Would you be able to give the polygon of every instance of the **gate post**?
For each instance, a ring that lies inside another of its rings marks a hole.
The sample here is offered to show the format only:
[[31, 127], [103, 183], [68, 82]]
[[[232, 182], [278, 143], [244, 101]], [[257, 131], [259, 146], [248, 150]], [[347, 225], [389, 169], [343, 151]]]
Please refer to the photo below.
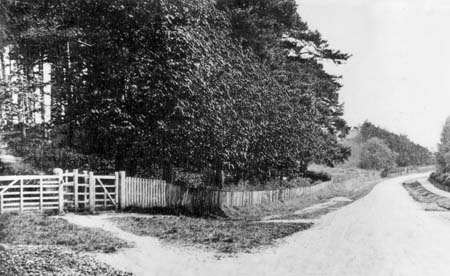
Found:
[[119, 172], [120, 194], [120, 209], [123, 210], [126, 206], [126, 189], [125, 185], [126, 175], [125, 171], [121, 171]]
[[78, 175], [78, 171], [79, 170], [75, 169], [73, 171], [74, 192], [74, 204], [75, 212], [77, 212], [79, 207], [79, 195], [78, 180], [79, 182]]
[[119, 192], [119, 184], [120, 186], [119, 172], [115, 172], [115, 210], [118, 211], [119, 209], [119, 197], [120, 199]]
[[59, 188], [58, 186], [59, 206], [59, 212], [62, 213], [63, 213], [64, 209], [64, 185], [63, 176], [63, 172], [62, 170], [58, 170], [57, 172], [58, 178]]
[[95, 179], [94, 174], [93, 172], [89, 172], [89, 208], [91, 212], [94, 212], [95, 210], [95, 206], [96, 202], [95, 197]]
[[89, 202], [88, 201], [88, 184], [89, 186], [88, 177], [88, 172], [87, 170], [83, 170], [82, 174], [84, 175], [83, 182], [83, 205], [84, 211], [86, 211], [88, 210], [88, 206], [87, 208]]

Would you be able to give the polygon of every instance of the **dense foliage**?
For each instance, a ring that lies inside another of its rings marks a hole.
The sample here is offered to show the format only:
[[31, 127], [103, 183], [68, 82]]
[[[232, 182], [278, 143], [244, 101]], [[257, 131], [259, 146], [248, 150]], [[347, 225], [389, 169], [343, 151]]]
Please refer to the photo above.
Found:
[[396, 165], [400, 167], [426, 165], [433, 164], [434, 160], [433, 155], [428, 149], [420, 145], [413, 143], [408, 137], [404, 135], [400, 135], [390, 132], [367, 121], [360, 127], [360, 135], [364, 143], [371, 139], [375, 137], [385, 141], [387, 145], [392, 151], [397, 153], [398, 155], [396, 159]]
[[443, 127], [443, 129], [441, 135], [440, 142], [438, 146], [438, 151], [436, 155], [436, 160], [438, 167], [438, 168], [441, 172], [448, 173], [450, 172], [450, 116], [446, 121]]
[[348, 128], [342, 118], [343, 110], [338, 98], [339, 84], [336, 77], [325, 73], [321, 62], [326, 60], [338, 63], [345, 61], [349, 56], [331, 49], [318, 32], [311, 31], [297, 13], [297, 6], [294, 0], [279, 0], [209, 1], [155, 0], [151, 1], [125, 0], [24, 0], [16, 1], [4, 0], [9, 37], [14, 46], [12, 56], [18, 62], [20, 73], [31, 91], [42, 86], [34, 68], [42, 68], [44, 63], [52, 64], [52, 122], [48, 128], [65, 139], [59, 139], [57, 147], [69, 147], [86, 154], [114, 160], [116, 169], [125, 169], [132, 174], [154, 174], [162, 169], [164, 178], [172, 180], [174, 167], [187, 171], [214, 175], [211, 179], [218, 184], [222, 183], [223, 172], [235, 179], [254, 179], [267, 180], [275, 177], [299, 175], [305, 172], [308, 164], [313, 161], [330, 165], [345, 160], [350, 149], [339, 144], [336, 137], [346, 135]]
[[369, 139], [362, 147], [361, 151], [359, 167], [364, 169], [387, 170], [395, 167], [395, 163], [397, 154], [390, 149], [384, 141], [378, 138], [374, 137]]
[[436, 171], [432, 173], [431, 174], [429, 178], [430, 181], [436, 183], [450, 188], [450, 173], [441, 171]]

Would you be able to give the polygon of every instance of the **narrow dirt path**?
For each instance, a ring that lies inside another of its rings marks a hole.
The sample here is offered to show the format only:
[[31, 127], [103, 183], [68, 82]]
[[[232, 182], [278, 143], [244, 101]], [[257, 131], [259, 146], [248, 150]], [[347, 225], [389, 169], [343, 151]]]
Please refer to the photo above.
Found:
[[341, 209], [323, 216], [312, 229], [298, 233], [286, 239], [277, 247], [254, 254], [243, 254], [236, 257], [216, 260], [211, 253], [186, 249], [176, 249], [170, 246], [163, 246], [155, 239], [147, 237], [139, 237], [122, 231], [100, 217], [89, 217], [70, 216], [68, 220], [82, 225], [102, 227], [120, 237], [135, 243], [135, 248], [122, 250], [116, 254], [98, 256], [101, 260], [118, 268], [133, 272], [138, 276], [167, 275], [227, 275], [231, 276], [242, 275], [281, 275], [285, 276], [312, 275], [448, 275], [450, 271], [450, 221], [447, 212], [427, 212], [408, 195], [400, 183], [410, 179], [423, 178], [428, 174], [416, 174], [387, 180], [378, 184], [369, 195]]

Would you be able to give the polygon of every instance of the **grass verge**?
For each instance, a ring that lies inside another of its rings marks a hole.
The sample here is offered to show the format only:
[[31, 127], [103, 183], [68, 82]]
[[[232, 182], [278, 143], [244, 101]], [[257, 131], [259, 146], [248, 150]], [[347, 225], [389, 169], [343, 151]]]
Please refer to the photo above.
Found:
[[118, 271], [98, 262], [92, 257], [87, 256], [82, 252], [113, 252], [122, 247], [129, 246], [126, 242], [112, 237], [108, 233], [98, 229], [83, 228], [73, 225], [62, 219], [34, 213], [28, 213], [22, 215], [8, 214], [0, 215], [0, 275], [10, 276], [47, 275], [87, 276], [92, 275], [113, 276], [132, 275], [128, 273]]
[[251, 221], [223, 219], [216, 219], [168, 216], [153, 216], [151, 217], [120, 217], [111, 219], [122, 229], [142, 236], [153, 236], [172, 243], [180, 243], [184, 245], [192, 245], [210, 249], [223, 253], [251, 252], [252, 249], [272, 245], [276, 240], [290, 235], [296, 232], [307, 229], [313, 225], [310, 223], [287, 223], [283, 224], [265, 223], [256, 223]]
[[326, 208], [319, 208], [314, 212], [308, 212], [308, 215], [294, 215], [295, 212], [311, 206], [328, 202], [330, 199], [338, 197], [344, 197], [355, 201], [369, 194], [372, 190], [380, 181], [381, 179], [369, 181], [360, 181], [356, 179], [341, 183], [337, 183], [330, 189], [314, 195], [310, 195], [288, 201], [265, 205], [242, 207], [233, 207], [224, 209], [225, 214], [230, 218], [235, 219], [256, 220], [260, 220], [267, 217], [280, 218], [284, 219], [287, 218], [293, 219], [304, 218], [316, 218], [327, 213], [336, 208], [349, 204], [350, 202], [344, 203], [343, 201], [332, 206], [332, 209]]
[[428, 190], [423, 187], [420, 182], [416, 181], [412, 182], [407, 182], [402, 184], [405, 188], [413, 198], [414, 199], [419, 202], [426, 204], [435, 204], [439, 206], [440, 207], [450, 210], [450, 198], [445, 197], [435, 194]]
[[115, 238], [100, 229], [84, 228], [71, 224], [63, 219], [34, 213], [29, 213], [20, 215], [10, 214], [5, 214], [0, 216], [0, 242], [11, 244], [36, 245], [57, 245], [66, 246], [76, 251], [100, 251], [108, 253], [116, 251], [119, 248], [126, 247], [127, 243], [121, 240]]
[[115, 270], [108, 266], [95, 260], [93, 257], [84, 255], [70, 250], [66, 247], [49, 246], [0, 245], [0, 275], [5, 276], [29, 276], [34, 275], [57, 276], [89, 276], [93, 275], [104, 276], [130, 276], [133, 274]]

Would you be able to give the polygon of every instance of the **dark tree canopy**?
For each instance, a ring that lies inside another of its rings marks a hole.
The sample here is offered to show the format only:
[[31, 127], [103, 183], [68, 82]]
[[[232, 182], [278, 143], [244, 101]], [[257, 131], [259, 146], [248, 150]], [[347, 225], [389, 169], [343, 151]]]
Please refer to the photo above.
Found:
[[343, 109], [338, 96], [340, 85], [337, 77], [324, 72], [321, 60], [329, 60], [340, 64], [350, 56], [329, 48], [318, 32], [311, 31], [297, 13], [297, 6], [294, 0], [193, 1], [171, 0], [140, 1], [136, 0], [31, 0], [5, 1], [9, 15], [6, 23], [14, 45], [13, 57], [18, 60], [24, 71], [32, 75], [32, 65], [45, 62], [52, 64], [52, 128], [62, 130], [65, 137], [62, 144], [88, 154], [95, 154], [115, 161], [117, 169], [126, 169], [132, 173], [147, 173], [159, 168], [169, 171], [173, 167], [195, 172], [224, 172], [238, 179], [266, 179], [276, 176], [294, 176], [304, 172], [311, 161], [332, 165], [347, 159], [350, 150], [339, 144], [337, 137], [347, 135], [348, 127], [342, 118]]

